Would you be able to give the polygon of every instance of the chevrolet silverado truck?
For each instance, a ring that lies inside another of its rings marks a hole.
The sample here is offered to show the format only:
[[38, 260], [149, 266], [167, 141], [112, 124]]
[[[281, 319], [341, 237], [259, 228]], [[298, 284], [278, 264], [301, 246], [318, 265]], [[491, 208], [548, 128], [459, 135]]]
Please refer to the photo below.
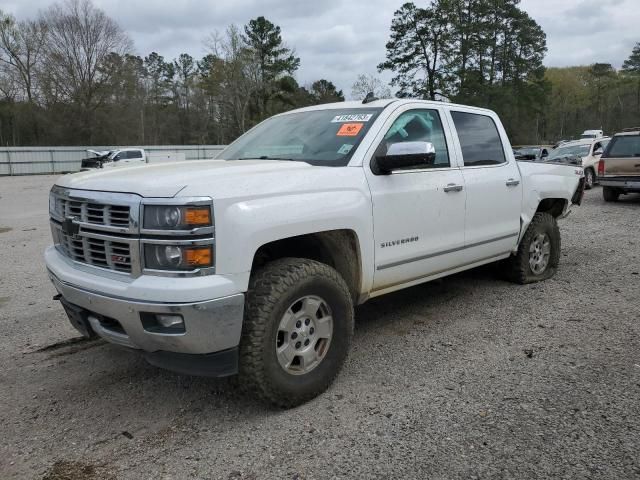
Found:
[[557, 220], [567, 215], [572, 205], [581, 201], [584, 187], [583, 170], [580, 166], [515, 160], [509, 139], [497, 115], [489, 110], [437, 102], [398, 99], [340, 103], [310, 107], [281, 114], [264, 121], [230, 144], [216, 159], [79, 173], [60, 177], [51, 191], [49, 204], [53, 245], [44, 252], [48, 273], [72, 325], [85, 336], [99, 336], [111, 343], [140, 351], [151, 364], [185, 374], [213, 376], [239, 375], [240, 383], [281, 408], [295, 406], [323, 392], [338, 373], [348, 353], [354, 330], [354, 306], [374, 297], [493, 262], [499, 262], [507, 277], [521, 284], [550, 278], [558, 267], [561, 243]]
[[621, 194], [640, 193], [640, 127], [627, 129], [614, 135], [606, 150], [600, 158], [598, 165], [598, 180], [603, 188], [603, 199], [608, 202], [616, 202]]

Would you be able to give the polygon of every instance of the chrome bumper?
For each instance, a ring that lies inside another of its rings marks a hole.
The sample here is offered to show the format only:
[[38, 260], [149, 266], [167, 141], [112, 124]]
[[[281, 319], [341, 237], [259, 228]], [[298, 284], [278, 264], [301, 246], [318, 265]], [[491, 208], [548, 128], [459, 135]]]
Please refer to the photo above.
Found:
[[[85, 311], [92, 330], [98, 335], [111, 343], [148, 352], [160, 351], [189, 354], [207, 354], [237, 347], [239, 343], [243, 318], [244, 294], [237, 294], [207, 301], [180, 304], [172, 303], [153, 303], [101, 295], [64, 282], [49, 271], [49, 275], [55, 287], [66, 302]], [[180, 314], [184, 318], [185, 329], [184, 333], [158, 333], [145, 330], [141, 316], [143, 314], [159, 314], [163, 313]], [[112, 320], [116, 321], [119, 328], [114, 328]], [[103, 316], [111, 320], [109, 322], [102, 321]]]
[[599, 177], [598, 179], [600, 186], [607, 186], [614, 187], [626, 190], [640, 190], [640, 180], [635, 181], [635, 180], [622, 179], [618, 179], [618, 180], [605, 177]]

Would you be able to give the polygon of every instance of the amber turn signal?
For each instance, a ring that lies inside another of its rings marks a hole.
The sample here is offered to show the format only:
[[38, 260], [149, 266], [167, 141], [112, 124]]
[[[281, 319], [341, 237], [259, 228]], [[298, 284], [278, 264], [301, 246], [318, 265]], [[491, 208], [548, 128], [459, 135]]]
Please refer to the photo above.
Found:
[[202, 247], [190, 248], [185, 251], [186, 257], [186, 261], [189, 266], [198, 267], [208, 267], [212, 265], [212, 249], [210, 245], [206, 247]]
[[188, 207], [185, 212], [185, 224], [192, 226], [208, 226], [212, 224], [211, 219], [210, 209], [207, 205], [206, 207]]

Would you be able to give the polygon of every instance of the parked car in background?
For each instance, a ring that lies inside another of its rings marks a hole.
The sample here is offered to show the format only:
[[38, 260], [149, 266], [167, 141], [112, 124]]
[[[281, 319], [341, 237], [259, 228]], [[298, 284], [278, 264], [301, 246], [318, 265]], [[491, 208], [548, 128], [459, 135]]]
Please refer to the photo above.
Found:
[[640, 127], [627, 129], [614, 135], [600, 159], [598, 166], [598, 180], [602, 186], [604, 200], [608, 202], [617, 201], [620, 194], [640, 193]]
[[580, 138], [583, 139], [594, 139], [603, 138], [604, 136], [603, 130], [585, 130], [582, 134]]
[[101, 151], [88, 150], [88, 152], [94, 154], [94, 158], [83, 159], [81, 165], [81, 171], [85, 171], [99, 168], [132, 166], [150, 163], [157, 163], [186, 160], [184, 153], [172, 152], [167, 152], [148, 154], [141, 148], [125, 148], [99, 152]]
[[521, 146], [514, 149], [514, 155], [517, 160], [537, 160], [545, 158], [549, 155], [549, 151], [551, 150], [551, 146]]
[[596, 174], [597, 164], [605, 148], [611, 139], [606, 137], [595, 139], [585, 139], [565, 143], [552, 151], [546, 159], [556, 161], [561, 158], [566, 157], [572, 157], [579, 156], [582, 160], [581, 164], [584, 169], [585, 181], [585, 189], [591, 189], [596, 182]]

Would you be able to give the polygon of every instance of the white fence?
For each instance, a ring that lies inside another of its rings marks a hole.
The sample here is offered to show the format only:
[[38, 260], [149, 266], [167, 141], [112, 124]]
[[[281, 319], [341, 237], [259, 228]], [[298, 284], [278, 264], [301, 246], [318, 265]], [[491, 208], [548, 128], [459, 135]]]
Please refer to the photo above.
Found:
[[[87, 148], [98, 151], [111, 150], [125, 147], [112, 147], [98, 146], [86, 147], [0, 147], [0, 175], [21, 175], [65, 173], [79, 171], [82, 159], [92, 157], [87, 152]], [[184, 153], [186, 160], [200, 160], [214, 158], [225, 147], [217, 145], [197, 145], [191, 146], [173, 145], [171, 146], [133, 146], [139, 148], [144, 148], [147, 153], [160, 153], [167, 152]]]

